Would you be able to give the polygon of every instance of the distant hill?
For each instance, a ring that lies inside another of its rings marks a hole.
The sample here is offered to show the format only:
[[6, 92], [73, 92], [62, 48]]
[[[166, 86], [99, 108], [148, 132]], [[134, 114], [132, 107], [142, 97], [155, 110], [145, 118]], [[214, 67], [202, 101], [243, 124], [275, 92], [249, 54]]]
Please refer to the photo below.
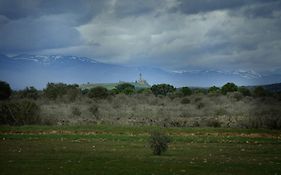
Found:
[[[266, 90], [272, 92], [281, 92], [281, 83], [277, 83], [275, 84], [261, 85], [260, 86], [264, 88]], [[258, 86], [249, 86], [247, 87], [252, 89]]]
[[[106, 83], [106, 87], [111, 88], [121, 80], [127, 82], [134, 83], [139, 73], [142, 73], [147, 81], [150, 85], [162, 83], [166, 83], [171, 84], [177, 87], [187, 86], [192, 87], [198, 87], [221, 86], [228, 82], [233, 82], [238, 85], [248, 86], [262, 84], [270, 84], [278, 82], [281, 82], [281, 70], [264, 74], [260, 74], [254, 71], [237, 70], [235, 71], [209, 70], [196, 70], [174, 71], [170, 71], [150, 66], [143, 67], [127, 66], [115, 64], [102, 63], [91, 58], [74, 56], [56, 55], [32, 55], [24, 54], [13, 56], [7, 56], [0, 53], [0, 80], [7, 81], [14, 90], [25, 88], [27, 86], [34, 86], [38, 89], [41, 89], [45, 88], [48, 82], [59, 82], [73, 84], [73, 83], [87, 85], [87, 82], [93, 83], [93, 86]], [[134, 86], [139, 87], [139, 83]]]

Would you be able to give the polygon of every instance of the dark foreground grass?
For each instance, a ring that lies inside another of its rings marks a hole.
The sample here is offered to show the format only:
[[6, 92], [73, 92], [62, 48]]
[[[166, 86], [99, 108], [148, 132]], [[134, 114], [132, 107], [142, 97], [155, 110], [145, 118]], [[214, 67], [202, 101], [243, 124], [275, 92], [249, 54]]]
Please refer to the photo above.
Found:
[[167, 132], [173, 140], [167, 152], [161, 156], [153, 156], [147, 144], [148, 132], [154, 129], [153, 127], [132, 127], [110, 126], [66, 126], [62, 127], [44, 126], [6, 127], [2, 126], [0, 130], [0, 174], [67, 174], [134, 174], [226, 174], [281, 174], [281, 132], [277, 131], [261, 130], [210, 129], [212, 128], [194, 129], [181, 129], [175, 128], [165, 129], [155, 128]]

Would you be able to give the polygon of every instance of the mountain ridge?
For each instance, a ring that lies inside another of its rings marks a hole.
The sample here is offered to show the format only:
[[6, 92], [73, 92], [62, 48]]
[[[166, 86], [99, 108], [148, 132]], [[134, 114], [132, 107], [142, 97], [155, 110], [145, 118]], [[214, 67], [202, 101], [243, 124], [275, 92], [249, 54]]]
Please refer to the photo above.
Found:
[[21, 89], [27, 86], [34, 86], [39, 89], [44, 88], [48, 82], [57, 82], [70, 83], [87, 84], [88, 82], [95, 83], [114, 83], [122, 81], [129, 82], [134, 82], [138, 77], [139, 73], [142, 73], [144, 77], [148, 82], [150, 84], [167, 83], [172, 84], [177, 87], [186, 86], [205, 87], [214, 86], [212, 85], [221, 86], [228, 82], [233, 82], [239, 85], [252, 86], [262, 84], [273, 84], [281, 81], [281, 77], [280, 74], [276, 74], [262, 75], [252, 70], [248, 71], [242, 70], [229, 71], [213, 70], [194, 70], [172, 71], [146, 66], [139, 67], [104, 63], [87, 57], [56, 55], [38, 55], [24, 54], [12, 56], [7, 56], [0, 53], [0, 79], [9, 82], [14, 89]]

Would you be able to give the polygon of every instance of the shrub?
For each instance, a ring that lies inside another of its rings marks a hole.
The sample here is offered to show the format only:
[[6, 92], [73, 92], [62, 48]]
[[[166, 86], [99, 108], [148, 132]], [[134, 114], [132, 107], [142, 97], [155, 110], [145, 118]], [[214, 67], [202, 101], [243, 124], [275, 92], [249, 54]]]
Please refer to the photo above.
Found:
[[176, 88], [171, 85], [167, 84], [159, 84], [157, 85], [153, 85], [151, 88], [152, 93], [156, 96], [162, 95], [165, 96], [169, 93], [171, 93], [175, 92]]
[[135, 92], [135, 86], [129, 83], [120, 83], [122, 84], [118, 84], [115, 88], [116, 89], [118, 93], [123, 93], [129, 95], [127, 94], [131, 94]]
[[191, 102], [189, 98], [184, 98], [181, 100], [181, 104], [189, 104]]
[[98, 118], [98, 116], [99, 110], [97, 105], [92, 105], [92, 106], [88, 108], [89, 112], [97, 118]]
[[220, 88], [215, 86], [213, 86], [208, 89], [208, 93], [220, 93]]
[[190, 88], [188, 87], [184, 87], [180, 88], [180, 92], [184, 95], [182, 96], [188, 96], [192, 94], [192, 92]]
[[201, 102], [197, 104], [197, 108], [199, 109], [203, 109], [201, 108], [205, 107], [205, 104]]
[[137, 93], [148, 95], [152, 94], [152, 92], [150, 88], [142, 88], [138, 90]]
[[23, 90], [19, 92], [20, 94], [20, 98], [27, 98], [36, 100], [39, 96], [38, 90], [32, 86], [31, 87], [27, 87]]
[[249, 89], [243, 86], [241, 87], [239, 87], [238, 90], [243, 96], [251, 96], [251, 93]]
[[207, 90], [203, 88], [193, 88], [192, 92], [195, 94], [206, 94], [207, 92]]
[[194, 102], [199, 102], [203, 99], [200, 97], [196, 97], [194, 100]]
[[107, 97], [108, 97], [109, 93], [109, 92], [106, 88], [99, 86], [97, 87], [95, 87], [91, 89], [90, 90], [88, 94], [89, 99], [90, 98], [94, 98], [103, 99]]
[[72, 87], [68, 87], [66, 95], [65, 95], [68, 101], [72, 102], [76, 100], [80, 93], [80, 90], [78, 88]]
[[233, 83], [226, 83], [221, 89], [222, 94], [226, 95], [228, 92], [234, 92], [238, 90], [238, 87]]
[[81, 111], [78, 109], [80, 108], [74, 107], [72, 109], [72, 114], [75, 116], [80, 116], [81, 115]]
[[221, 123], [216, 119], [209, 119], [207, 122], [207, 126], [210, 127], [215, 127], [216, 128], [221, 127]]
[[262, 97], [266, 96], [267, 92], [266, 91], [263, 87], [259, 86], [255, 88], [253, 94], [254, 92], [254, 96], [257, 97]]
[[236, 101], [240, 101], [243, 97], [243, 95], [241, 93], [237, 92], [233, 92], [226, 95], [231, 99], [235, 99]]
[[16, 125], [35, 124], [40, 124], [41, 121], [39, 116], [40, 110], [39, 106], [35, 103], [34, 102], [25, 100], [26, 101], [12, 102], [5, 102], [0, 104], [0, 123], [3, 124]]
[[46, 88], [43, 91], [45, 96], [50, 99], [55, 100], [59, 97], [61, 97], [68, 94], [70, 95], [69, 100], [73, 100], [73, 98], [75, 99], [79, 92], [79, 86], [76, 84], [69, 85], [62, 83], [48, 83]]
[[169, 137], [164, 134], [157, 131], [153, 132], [152, 132], [149, 139], [149, 143], [150, 147], [152, 150], [154, 155], [161, 155], [163, 152], [167, 151], [168, 147], [168, 145], [170, 142], [170, 141]]
[[3, 100], [8, 99], [11, 95], [12, 91], [9, 84], [8, 83], [4, 81], [0, 81], [0, 100]]

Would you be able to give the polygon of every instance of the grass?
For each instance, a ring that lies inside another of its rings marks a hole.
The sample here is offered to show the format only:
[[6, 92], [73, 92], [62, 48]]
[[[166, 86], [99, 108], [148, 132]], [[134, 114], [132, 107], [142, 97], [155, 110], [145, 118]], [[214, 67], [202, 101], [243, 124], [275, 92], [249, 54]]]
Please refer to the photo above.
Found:
[[[281, 174], [281, 131], [267, 130], [221, 129], [219, 128], [169, 128], [141, 127], [117, 126], [98, 125], [94, 126], [24, 126], [20, 127], [0, 126], [0, 174], [80, 174], [170, 174], [269, 174]], [[161, 130], [167, 133], [173, 139], [167, 152], [160, 156], [153, 156], [147, 142], [150, 130]]]

